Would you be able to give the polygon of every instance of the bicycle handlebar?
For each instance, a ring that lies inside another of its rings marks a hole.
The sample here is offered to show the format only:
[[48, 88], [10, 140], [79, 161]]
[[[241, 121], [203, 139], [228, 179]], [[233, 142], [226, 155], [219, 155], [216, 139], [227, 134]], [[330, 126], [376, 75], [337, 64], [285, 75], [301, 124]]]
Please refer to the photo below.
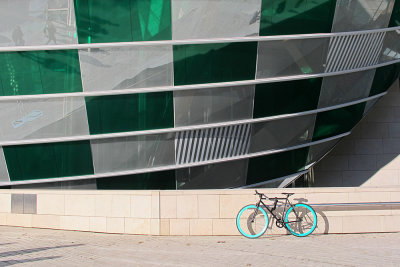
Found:
[[[267, 199], [271, 200], [280, 199], [282, 198], [273, 197], [275, 198], [270, 198], [265, 195], [266, 194], [260, 193], [256, 190], [255, 189], [255, 194], [253, 195], [259, 195], [261, 199]], [[285, 197], [288, 198], [290, 196], [294, 194], [295, 193], [281, 193], [287, 196]]]

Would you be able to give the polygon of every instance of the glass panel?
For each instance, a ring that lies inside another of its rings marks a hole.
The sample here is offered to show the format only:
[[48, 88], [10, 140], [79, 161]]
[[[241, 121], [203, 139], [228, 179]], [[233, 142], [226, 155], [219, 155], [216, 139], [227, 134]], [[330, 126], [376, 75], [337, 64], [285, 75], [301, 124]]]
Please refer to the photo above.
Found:
[[4, 148], [0, 147], [0, 182], [9, 182], [10, 180], [8, 172], [5, 158], [4, 154], [3, 149]]
[[341, 139], [335, 139], [337, 140], [333, 140], [319, 144], [311, 146], [310, 147], [307, 161], [307, 165], [312, 163], [317, 162], [335, 146]]
[[84, 91], [100, 91], [161, 86], [168, 86], [172, 85], [172, 73], [173, 69], [172, 62], [172, 46], [166, 45], [165, 46], [127, 47], [108, 48], [83, 50], [79, 50], [79, 55], [82, 71], [82, 78]]
[[188, 168], [181, 169], [177, 169], [176, 172], [177, 189], [221, 189], [238, 187], [245, 185], [247, 172], [248, 158], [243, 160], [239, 160], [207, 165]]
[[332, 28], [332, 32], [338, 32], [353, 31], [373, 29], [386, 28], [389, 22], [394, 2], [394, 0], [337, 0], [335, 14]]
[[379, 60], [379, 63], [389, 62], [395, 60], [399, 60], [400, 58], [400, 31], [389, 31], [391, 32], [386, 32], [386, 33], [383, 45], [382, 53]]
[[331, 76], [323, 78], [321, 93], [319, 100], [318, 108], [320, 108], [337, 105], [368, 97], [371, 87], [375, 71], [376, 70], [367, 70], [369, 71], [356, 72], [348, 74], [343, 75]]
[[172, 92], [157, 92], [155, 93], [147, 93], [127, 95], [116, 95], [93, 97], [86, 97], [86, 102], [89, 124], [90, 134], [96, 134], [118, 132], [144, 130], [166, 128], [174, 127], [173, 106], [173, 101]]
[[268, 41], [259, 42], [257, 70], [256, 78], [264, 78], [284, 76], [306, 74], [325, 72], [324, 71], [329, 39], [327, 38], [321, 38], [317, 39], [288, 40]]
[[304, 170], [306, 163], [309, 147], [293, 150], [264, 156], [252, 158], [249, 159], [248, 174], [246, 184], [248, 185], [282, 177]]
[[273, 149], [284, 148], [309, 142], [311, 140], [314, 126], [316, 114], [296, 117], [291, 118], [262, 122], [253, 124], [253, 128], [251, 138], [250, 152], [258, 152]]
[[61, 0], [55, 1], [39, 0], [33, 1], [0, 1], [0, 46], [44, 45], [49, 44], [77, 44], [77, 39], [75, 23], [74, 8], [72, 0]]
[[335, 6], [335, 0], [329, 0], [297, 1], [287, 0], [263, 0], [262, 5], [260, 35], [276, 35], [295, 34], [318, 33], [330, 32], [331, 30]]
[[255, 76], [255, 72], [257, 52], [257, 42], [242, 42], [238, 43], [203, 44], [183, 45], [177, 45], [173, 47], [174, 53], [174, 85], [196, 84], [245, 80], [253, 80]]
[[389, 23], [389, 27], [393, 27], [400, 26], [400, 1], [395, 0], [395, 3], [393, 7], [392, 12], [391, 18]]
[[82, 90], [78, 53], [74, 50], [56, 50], [52, 51], [15, 52], [6, 52], [0, 53], [0, 95], [21, 95], [44, 94], [58, 93], [81, 92]]
[[79, 135], [85, 135], [89, 134], [87, 118], [84, 97], [66, 97], [64, 98], [36, 99], [31, 100], [5, 101], [0, 101], [0, 140], [4, 141], [28, 139], [59, 137]]
[[78, 29], [79, 43], [94, 43], [117, 42], [141, 41], [164, 40], [171, 40], [171, 0], [74, 0], [76, 13]]
[[48, 189], [55, 190], [53, 189], [62, 190], [96, 190], [97, 188], [96, 183], [96, 179], [83, 179], [85, 180], [80, 180], [60, 181], [56, 182], [36, 183], [30, 184], [12, 185], [11, 188], [14, 189]]
[[93, 167], [92, 158], [89, 141], [78, 141], [74, 142], [69, 142], [51, 143], [27, 145], [9, 146], [3, 147], [4, 152], [10, 176], [11, 181], [62, 177], [93, 174]]
[[217, 1], [213, 0], [172, 0], [172, 15], [173, 39], [188, 39], [211, 38], [236, 37], [258, 35], [259, 30], [260, 16], [261, 0], [221, 0]]
[[175, 170], [171, 170], [169, 171], [155, 172], [139, 174], [123, 176], [119, 176], [107, 178], [96, 179], [97, 189], [102, 190], [161, 190], [176, 189], [175, 174]]
[[366, 102], [366, 103], [363, 115], [364, 116], [370, 111], [379, 100], [380, 99], [382, 98], [380, 97], [375, 99], [374, 99]]
[[361, 120], [364, 111], [365, 103], [358, 104], [324, 112], [318, 113], [315, 125], [313, 137], [313, 141], [319, 140], [344, 133], [349, 131]]
[[131, 170], [154, 167], [158, 166], [173, 165], [175, 164], [174, 143], [175, 137], [175, 133], [169, 133], [167, 134], [136, 136], [107, 139], [91, 140], [95, 173], [103, 173], [127, 170]]
[[227, 87], [194, 90], [178, 91], [174, 91], [175, 125], [176, 126], [181, 126], [201, 124], [220, 122], [252, 118], [253, 103], [254, 95], [254, 85], [247, 86]]
[[271, 116], [298, 112], [316, 109], [320, 92], [322, 82], [322, 78], [315, 78], [311, 79], [297, 80], [293, 81], [269, 83], [265, 84], [257, 84], [256, 86], [254, 102], [254, 118], [266, 117]]
[[370, 93], [370, 96], [376, 95], [381, 93], [384, 92], [389, 89], [392, 84], [399, 78], [400, 72], [400, 63], [389, 65], [383, 67], [377, 68], [375, 74], [373, 81], [372, 86]]

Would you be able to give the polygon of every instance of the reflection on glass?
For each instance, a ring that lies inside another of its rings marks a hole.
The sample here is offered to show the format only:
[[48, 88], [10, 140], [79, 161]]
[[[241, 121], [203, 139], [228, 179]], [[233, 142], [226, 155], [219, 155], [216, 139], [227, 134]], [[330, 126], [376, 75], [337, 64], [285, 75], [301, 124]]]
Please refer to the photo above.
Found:
[[254, 95], [254, 85], [244, 86], [228, 87], [193, 90], [174, 91], [175, 126], [181, 126], [201, 124], [220, 122], [252, 118], [253, 103]]
[[258, 35], [259, 27], [261, 0], [201, 0], [172, 0], [172, 13], [173, 39], [190, 39], [209, 38], [240, 37]]
[[79, 50], [79, 55], [82, 71], [82, 79], [84, 91], [99, 91], [138, 88], [164, 86], [172, 85], [173, 74], [172, 57], [172, 46], [167, 45], [163, 46], [159, 46], [121, 47], [83, 50]]
[[268, 41], [259, 42], [258, 50], [257, 71], [256, 79], [284, 76], [318, 73], [324, 72], [324, 71], [329, 39], [327, 38], [321, 38], [317, 39], [290, 40]]
[[56, 98], [32, 100], [4, 101], [0, 102], [0, 141], [8, 141], [24, 139], [49, 138], [89, 134], [86, 112], [84, 97], [68, 97], [63, 98]]
[[0, 1], [0, 46], [13, 46], [57, 44], [77, 44], [77, 37], [75, 23], [74, 6], [72, 0], [60, 0], [56, 1], [42, 0], [37, 0], [33, 1]]
[[386, 28], [388, 25], [394, 4], [394, 0], [337, 0], [335, 14], [332, 28], [332, 32], [338, 32], [353, 31]]
[[0, 147], [0, 182], [9, 182], [10, 180], [8, 172], [6, 163], [4, 154], [3, 149], [4, 148]]
[[333, 140], [315, 145], [311, 146], [310, 147], [307, 161], [307, 165], [312, 163], [317, 162], [331, 150], [341, 139], [335, 139], [337, 140]]
[[391, 18], [389, 23], [389, 27], [393, 27], [400, 26], [400, 1], [398, 1], [396, 0], [392, 10], [392, 13]]
[[323, 33], [331, 31], [332, 24], [335, 7], [335, 1], [329, 0], [298, 1], [288, 0], [263, 0], [262, 5], [260, 35], [276, 35], [295, 34], [318, 33]]
[[75, 141], [73, 142], [47, 143], [43, 144], [8, 146], [3, 147], [6, 160], [11, 181], [50, 178], [63, 177], [93, 174], [93, 167], [92, 158], [89, 141]]
[[389, 89], [389, 88], [398, 78], [400, 74], [400, 63], [396, 63], [398, 64], [394, 64], [381, 67], [376, 69], [375, 75], [373, 81], [371, 90], [369, 96], [371, 96], [379, 94]]
[[392, 31], [386, 33], [383, 44], [382, 53], [379, 60], [379, 63], [389, 62], [395, 60], [399, 60], [400, 58], [400, 30], [396, 31]]
[[365, 102], [358, 104], [324, 112], [318, 113], [315, 125], [313, 137], [313, 141], [319, 140], [345, 133], [351, 130], [361, 119], [363, 115], [365, 106]]
[[320, 93], [322, 81], [322, 78], [311, 78], [313, 79], [308, 79], [260, 84], [256, 85], [254, 104], [254, 118], [266, 117], [270, 116], [293, 113], [316, 109]]
[[253, 124], [251, 138], [250, 153], [289, 147], [306, 143], [311, 141], [312, 137], [316, 115], [312, 115], [302, 116], [285, 119], [282, 119], [257, 123]]
[[174, 45], [173, 49], [174, 65], [174, 85], [196, 84], [246, 80], [253, 80], [255, 75], [255, 71], [257, 52], [257, 42], [241, 42], [237, 43], [198, 44], [182, 45]]
[[25, 95], [80, 92], [82, 91], [82, 87], [80, 70], [78, 54], [76, 50], [55, 50], [53, 51], [10, 52], [0, 53], [0, 95]]
[[216, 189], [240, 187], [245, 185], [247, 173], [248, 159], [247, 159], [233, 161], [220, 163], [181, 169], [176, 169], [176, 177], [177, 189]]
[[308, 153], [309, 147], [307, 147], [298, 149], [269, 155], [252, 158], [249, 159], [248, 172], [246, 184], [249, 185], [286, 176], [303, 170], [306, 164]]
[[318, 108], [321, 108], [330, 106], [337, 105], [357, 100], [368, 97], [371, 87], [375, 71], [376, 70], [367, 70], [369, 71], [356, 72], [348, 74], [334, 76], [324, 77], [322, 85], [321, 94], [319, 100]]
[[172, 92], [157, 92], [155, 93], [147, 93], [127, 95], [116, 95], [92, 97], [86, 97], [86, 105], [88, 116], [90, 134], [97, 134], [119, 132], [157, 129], [174, 127], [173, 106], [173, 101]]
[[170, 0], [80, 0], [74, 0], [76, 13], [78, 29], [79, 43], [94, 43], [117, 42], [142, 41], [167, 40], [171, 40], [171, 4]]
[[137, 136], [117, 138], [107, 139], [91, 140], [95, 173], [101, 173], [117, 171], [141, 169], [167, 165], [175, 165], [174, 154], [174, 145], [175, 133], [169, 133], [167, 134], [150, 135], [142, 136]]

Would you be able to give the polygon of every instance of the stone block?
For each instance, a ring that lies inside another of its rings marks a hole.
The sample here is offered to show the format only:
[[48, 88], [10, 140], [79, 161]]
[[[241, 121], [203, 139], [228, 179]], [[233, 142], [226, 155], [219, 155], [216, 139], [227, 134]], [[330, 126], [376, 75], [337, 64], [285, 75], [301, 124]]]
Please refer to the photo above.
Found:
[[237, 215], [240, 209], [245, 206], [250, 204], [254, 204], [256, 201], [254, 197], [254, 191], [250, 191], [248, 195], [220, 195], [220, 218], [236, 218]]
[[111, 195], [96, 195], [95, 198], [95, 215], [98, 216], [108, 217], [111, 216], [112, 212], [112, 202], [113, 196]]
[[189, 235], [190, 233], [190, 221], [187, 219], [170, 219], [170, 235]]
[[131, 217], [136, 218], [151, 218], [152, 212], [152, 196], [141, 196], [133, 195], [135, 196], [131, 196]]
[[60, 216], [60, 229], [71, 230], [86, 231], [90, 231], [90, 217], [78, 216]]
[[161, 195], [160, 198], [160, 217], [163, 218], [176, 218], [177, 216], [177, 196], [171, 195]]
[[160, 219], [156, 218], [158, 219], [151, 219], [150, 222], [151, 226], [151, 230], [150, 234], [153, 235], [160, 235]]
[[160, 219], [160, 235], [162, 235], [169, 236], [170, 234], [170, 219]]
[[158, 191], [156, 191], [151, 193], [151, 218], [160, 218], [160, 192]]
[[219, 195], [199, 195], [198, 198], [199, 218], [219, 218], [219, 212], [220, 207], [219, 206], [220, 204]]
[[180, 196], [177, 196], [177, 218], [198, 218], [198, 200], [197, 195], [184, 195]]
[[31, 227], [32, 227], [32, 214], [15, 214], [11, 213], [6, 215], [6, 219], [7, 225], [12, 226]]
[[95, 216], [95, 195], [88, 195], [72, 194], [69, 194], [65, 195], [65, 215], [87, 216]]
[[354, 140], [354, 153], [357, 154], [371, 154], [369, 155], [382, 154], [383, 152], [383, 144], [382, 139], [361, 139], [357, 140]]
[[125, 223], [124, 218], [119, 218], [109, 217], [107, 218], [106, 219], [106, 231], [109, 233], [124, 233], [125, 231]]
[[58, 215], [64, 215], [65, 213], [65, 196], [62, 194], [39, 194], [41, 193], [37, 194], [37, 214]]
[[142, 234], [147, 235], [151, 234], [151, 224], [150, 219], [127, 218], [126, 218], [125, 219], [125, 233], [134, 234]]
[[0, 212], [9, 213], [11, 212], [11, 194], [3, 193], [5, 194], [0, 194]]
[[111, 217], [130, 217], [130, 212], [131, 208], [130, 207], [131, 203], [131, 199], [130, 196], [126, 195], [114, 195], [112, 196], [111, 213]]
[[107, 222], [106, 217], [90, 217], [89, 222], [90, 226], [90, 231], [97, 232], [107, 232]]
[[38, 215], [34, 214], [36, 215], [32, 215], [32, 227], [43, 228], [56, 229], [60, 229], [60, 216], [56, 215]]
[[396, 138], [397, 139], [383, 139], [383, 153], [388, 154], [400, 154], [400, 139]]
[[213, 234], [212, 227], [212, 219], [190, 219], [190, 235], [211, 235]]
[[213, 231], [213, 235], [240, 235], [239, 231], [238, 231], [236, 226], [235, 219], [212, 219], [213, 223], [212, 228]]
[[376, 155], [350, 155], [349, 158], [349, 170], [357, 170], [361, 171], [368, 170], [375, 170], [377, 169], [376, 164]]
[[343, 221], [343, 233], [365, 233], [378, 232], [382, 232], [383, 228], [383, 216], [344, 216], [346, 217], [342, 217]]

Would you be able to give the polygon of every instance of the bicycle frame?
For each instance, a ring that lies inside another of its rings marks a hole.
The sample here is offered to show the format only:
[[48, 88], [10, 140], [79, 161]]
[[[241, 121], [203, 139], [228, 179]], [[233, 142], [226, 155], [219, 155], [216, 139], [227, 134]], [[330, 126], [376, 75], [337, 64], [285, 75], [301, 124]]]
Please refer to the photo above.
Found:
[[[285, 225], [284, 220], [286, 213], [286, 211], [290, 209], [289, 208], [294, 206], [290, 201], [288, 196], [285, 198], [279, 198], [277, 197], [273, 198], [269, 198], [267, 197], [268, 200], [274, 201], [274, 205], [271, 209], [262, 201], [263, 199], [261, 195], [260, 198], [257, 204], [256, 205], [257, 209], [256, 211], [253, 215], [252, 222], [257, 214], [258, 210], [262, 203], [262, 207], [268, 211], [273, 217], [276, 221], [283, 225], [286, 229], [287, 228], [286, 223]], [[278, 217], [274, 212], [276, 209], [279, 200], [285, 200], [285, 204], [283, 205], [283, 209], [282, 216]], [[299, 218], [299, 217], [296, 211], [294, 210], [297, 219]], [[297, 221], [289, 221], [292, 222], [298, 222], [299, 220], [295, 220]], [[289, 207], [288, 209], [285, 208]]]

